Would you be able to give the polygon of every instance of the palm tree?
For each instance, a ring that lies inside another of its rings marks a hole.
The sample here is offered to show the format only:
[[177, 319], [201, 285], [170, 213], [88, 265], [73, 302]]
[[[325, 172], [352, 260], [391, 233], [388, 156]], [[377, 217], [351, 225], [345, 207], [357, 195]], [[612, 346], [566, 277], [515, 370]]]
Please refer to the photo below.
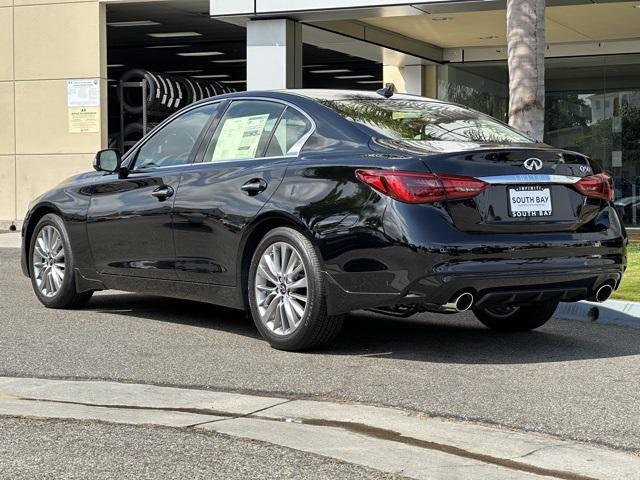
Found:
[[544, 132], [544, 105], [545, 95], [544, 78], [545, 74], [544, 61], [545, 39], [545, 8], [546, 0], [507, 0], [507, 33], [508, 53], [509, 87], [510, 98], [509, 105], [509, 124], [537, 139], [542, 140]]

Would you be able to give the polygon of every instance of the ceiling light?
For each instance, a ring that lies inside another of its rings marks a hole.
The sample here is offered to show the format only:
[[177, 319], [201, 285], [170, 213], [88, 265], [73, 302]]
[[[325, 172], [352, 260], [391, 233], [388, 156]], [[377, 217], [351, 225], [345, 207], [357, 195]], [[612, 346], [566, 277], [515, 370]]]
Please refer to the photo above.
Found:
[[191, 45], [182, 44], [180, 45], [159, 45], [147, 46], [144, 48], [151, 49], [164, 49], [181, 48], [190, 47]]
[[126, 65], [122, 64], [108, 64], [107, 67], [110, 68], [116, 68], [123, 67]]
[[227, 74], [212, 74], [210, 75], [200, 75], [194, 76], [194, 78], [205, 79], [227, 78], [230, 76]]
[[430, 20], [438, 22], [441, 21], [449, 21], [453, 20], [453, 17], [448, 17], [445, 16], [441, 17], [432, 17], [432, 19]]
[[202, 51], [200, 52], [182, 52], [177, 54], [178, 56], [189, 57], [196, 57], [215, 56], [224, 55], [224, 53], [223, 52], [215, 51]]
[[336, 76], [333, 78], [340, 79], [359, 79], [372, 78], [376, 78], [372, 75], [338, 75], [340, 76]]
[[204, 71], [205, 70], [173, 70], [171, 71], [167, 71], [164, 73], [171, 74], [177, 74], [196, 73], [200, 73]]
[[246, 63], [246, 59], [226, 59], [222, 60], [216, 60], [210, 61], [213, 63], [225, 64], [240, 63]]
[[163, 38], [184, 37], [191, 37], [202, 36], [202, 34], [195, 32], [168, 32], [164, 33], [148, 33], [147, 35], [154, 38]]
[[361, 81], [356, 82], [359, 84], [382, 84], [382, 80], [365, 80]]
[[237, 84], [246, 83], [246, 80], [224, 80], [220, 82], [224, 84]]
[[112, 22], [108, 22], [107, 25], [113, 27], [128, 27], [147, 26], [151, 26], [162, 25], [158, 22], [147, 20], [141, 20], [137, 21], [126, 21]]
[[311, 70], [310, 73], [328, 73], [326, 74], [333, 73], [348, 73], [352, 71], [349, 69], [327, 69], [325, 70]]

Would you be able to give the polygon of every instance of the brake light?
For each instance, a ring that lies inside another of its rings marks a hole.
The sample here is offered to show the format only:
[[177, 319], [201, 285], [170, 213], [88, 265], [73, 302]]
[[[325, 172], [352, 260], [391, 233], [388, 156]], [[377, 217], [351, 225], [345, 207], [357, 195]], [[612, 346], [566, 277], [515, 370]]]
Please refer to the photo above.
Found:
[[472, 177], [452, 175], [427, 173], [371, 169], [357, 169], [356, 176], [359, 180], [386, 195], [397, 200], [408, 203], [424, 203], [471, 198], [479, 194], [487, 186], [484, 182]]
[[603, 199], [609, 201], [613, 201], [615, 196], [613, 181], [612, 177], [605, 173], [598, 174], [581, 178], [574, 186], [577, 191], [588, 197]]

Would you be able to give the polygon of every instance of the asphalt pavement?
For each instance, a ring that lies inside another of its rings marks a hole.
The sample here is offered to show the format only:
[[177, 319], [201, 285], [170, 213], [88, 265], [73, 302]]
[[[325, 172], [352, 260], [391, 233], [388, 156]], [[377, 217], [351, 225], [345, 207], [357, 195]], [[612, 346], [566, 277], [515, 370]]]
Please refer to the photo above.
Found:
[[540, 432], [640, 451], [640, 329], [555, 319], [536, 332], [498, 335], [483, 328], [470, 313], [452, 316], [420, 315], [401, 321], [363, 312], [348, 317], [345, 329], [332, 347], [312, 353], [290, 353], [273, 350], [260, 339], [252, 323], [238, 312], [206, 304], [123, 293], [98, 293], [85, 310], [67, 311], [44, 309], [37, 301], [26, 278], [19, 271], [17, 249], [0, 249], [0, 375], [37, 377], [105, 379], [243, 392], [259, 392], [289, 397], [323, 398], [402, 407], [412, 410]]
[[0, 417], [0, 478], [15, 480], [87, 480], [111, 478], [145, 480], [169, 479], [173, 478], [241, 480], [279, 479], [374, 480], [400, 479], [401, 477], [303, 452], [262, 442], [241, 439], [211, 432], [187, 431], [163, 427], [119, 425], [96, 422], [88, 422]]

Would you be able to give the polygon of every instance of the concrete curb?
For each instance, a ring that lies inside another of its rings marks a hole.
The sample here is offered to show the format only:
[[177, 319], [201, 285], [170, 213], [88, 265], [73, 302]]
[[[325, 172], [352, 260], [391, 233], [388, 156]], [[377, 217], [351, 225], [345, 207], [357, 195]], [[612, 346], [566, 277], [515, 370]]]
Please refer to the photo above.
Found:
[[561, 303], [553, 316], [557, 318], [567, 320], [574, 320], [613, 325], [637, 327], [640, 328], [640, 303], [638, 302], [615, 300], [607, 300], [606, 302], [600, 303], [583, 301], [572, 303]]
[[158, 425], [176, 428], [205, 430], [274, 444], [417, 479], [441, 479], [492, 480], [554, 478], [577, 480], [612, 479], [640, 480], [640, 457], [630, 453], [532, 433], [519, 432], [495, 427], [436, 418], [392, 408], [363, 405], [168, 387], [100, 381], [73, 381], [30, 378], [0, 377], [0, 415], [46, 418], [87, 420], [140, 425]]

